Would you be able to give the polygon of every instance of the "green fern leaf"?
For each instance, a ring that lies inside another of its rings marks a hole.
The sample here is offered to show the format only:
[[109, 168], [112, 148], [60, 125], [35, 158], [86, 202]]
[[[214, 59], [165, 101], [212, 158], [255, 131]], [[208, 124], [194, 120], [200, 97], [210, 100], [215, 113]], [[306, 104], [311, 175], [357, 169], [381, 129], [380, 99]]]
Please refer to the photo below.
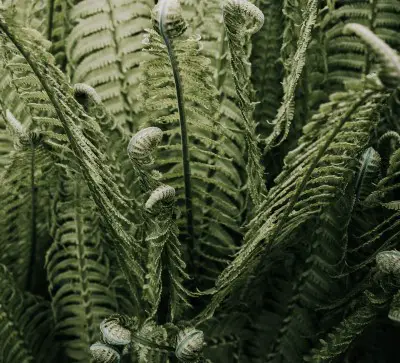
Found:
[[123, 135], [126, 130], [133, 131], [137, 129], [134, 118], [139, 110], [140, 104], [138, 100], [138, 87], [141, 76], [139, 64], [149, 58], [148, 54], [141, 51], [143, 47], [142, 40], [143, 30], [151, 26], [150, 17], [150, 10], [154, 4], [154, 0], [132, 0], [128, 1], [108, 0], [96, 1], [95, 7], [92, 0], [85, 0], [77, 3], [70, 11], [70, 22], [76, 24], [68, 37], [66, 47], [73, 83], [79, 83], [84, 82], [96, 89], [105, 106], [115, 119], [115, 126]]
[[[190, 154], [190, 175], [194, 225], [194, 235], [196, 239], [196, 247], [188, 246], [192, 255], [203, 254], [214, 245], [219, 256], [225, 256], [234, 250], [233, 239], [228, 237], [228, 230], [232, 229], [236, 231], [243, 205], [243, 199], [238, 190], [241, 186], [242, 181], [237, 169], [231, 164], [238, 159], [237, 149], [231, 146], [231, 134], [217, 122], [218, 115], [217, 92], [210, 77], [209, 61], [199, 53], [199, 44], [196, 38], [183, 39], [174, 39], [174, 49], [183, 87], [183, 94], [187, 116], [188, 140], [188, 150]], [[161, 181], [175, 188], [177, 195], [177, 203], [180, 208], [188, 202], [184, 192], [188, 175], [183, 169], [181, 135], [175, 88], [169, 59], [163, 42], [155, 31], [149, 31], [145, 49], [155, 56], [153, 60], [143, 63], [143, 72], [145, 76], [142, 89], [143, 111], [147, 112], [143, 121], [146, 126], [158, 126], [164, 129], [165, 144], [159, 146], [157, 160], [155, 165], [163, 174]], [[177, 225], [184, 231], [188, 231], [189, 218], [180, 218]], [[209, 265], [212, 270], [220, 270], [217, 260]], [[211, 271], [204, 274], [215, 278], [215, 271]], [[183, 210], [180, 215], [187, 215]]]
[[27, 133], [17, 119], [7, 110], [6, 115], [10, 128], [14, 127], [15, 143], [17, 148], [10, 156], [10, 162], [3, 174], [1, 180], [1, 197], [3, 201], [1, 210], [2, 220], [2, 232], [0, 238], [0, 246], [4, 252], [0, 257], [1, 263], [8, 266], [19, 286], [25, 288], [29, 291], [34, 291], [39, 281], [36, 281], [38, 270], [36, 264], [39, 260], [37, 256], [39, 250], [46, 248], [43, 242], [46, 238], [46, 224], [49, 211], [48, 188], [51, 188], [53, 173], [51, 159], [35, 135]]
[[49, 291], [52, 298], [52, 307], [55, 319], [57, 335], [61, 338], [65, 354], [75, 362], [90, 362], [89, 345], [98, 340], [98, 326], [103, 319], [117, 311], [117, 305], [114, 291], [109, 285], [110, 278], [109, 263], [101, 245], [101, 231], [94, 203], [88, 197], [87, 187], [81, 181], [79, 175], [72, 175], [66, 178], [62, 177], [60, 189], [53, 203], [54, 223], [53, 231], [54, 241], [47, 253], [46, 260], [46, 265], [49, 284]]
[[14, 362], [29, 363], [40, 362], [47, 363], [54, 362], [55, 356], [58, 350], [53, 334], [54, 324], [52, 320], [50, 307], [46, 301], [29, 294], [24, 294], [15, 287], [15, 282], [4, 265], [0, 265], [0, 361], [6, 363], [16, 363]]
[[[50, 101], [48, 110], [55, 114], [57, 123], [66, 131], [63, 137], [67, 136], [72, 148], [77, 156], [81, 169], [96, 203], [101, 212], [108, 229], [115, 239], [113, 247], [117, 253], [119, 262], [133, 292], [143, 283], [143, 270], [137, 258], [133, 255], [135, 250], [141, 257], [142, 248], [127, 231], [134, 226], [124, 217], [117, 206], [129, 209], [128, 205], [107, 165], [106, 156], [99, 151], [95, 145], [101, 144], [102, 135], [97, 124], [84, 111], [82, 107], [74, 98], [72, 89], [61, 72], [54, 64], [52, 57], [26, 33], [22, 35], [17, 27], [6, 24], [5, 19], [0, 18], [0, 31], [9, 42], [21, 55], [25, 59], [24, 70], [29, 76], [27, 81], [29, 85], [33, 84], [37, 86], [45, 100]], [[125, 230], [124, 225], [129, 226]], [[82, 123], [85, 127], [81, 128]]]
[[[298, 147], [287, 155], [285, 162], [286, 166], [276, 180], [277, 185], [271, 189], [257, 217], [251, 221], [245, 240], [245, 244], [232, 262], [222, 273], [216, 283], [216, 292], [210, 305], [197, 318], [202, 319], [210, 315], [232, 288], [230, 284], [237, 281], [257, 266], [257, 262], [265, 251], [269, 251], [269, 261], [290, 242], [289, 236], [300, 226], [320, 212], [321, 208], [331, 203], [339, 193], [341, 193], [354, 174], [354, 167], [356, 159], [368, 141], [370, 132], [377, 121], [379, 107], [388, 95], [380, 92], [360, 89], [332, 95], [331, 102], [321, 106], [320, 113], [314, 116], [306, 126]], [[340, 166], [336, 163], [338, 159], [342, 160]], [[342, 155], [346, 149], [346, 160]]]
[[291, 60], [290, 70], [283, 82], [284, 97], [273, 124], [275, 125], [272, 134], [266, 138], [266, 149], [276, 146], [285, 140], [289, 132], [290, 125], [294, 115], [294, 101], [295, 91], [305, 64], [306, 56], [306, 52], [311, 40], [311, 32], [316, 22], [319, 2], [318, 0], [310, 0], [307, 4], [303, 17], [304, 20], [301, 26], [296, 52]]
[[264, 22], [264, 16], [261, 10], [247, 0], [242, 0], [238, 1], [232, 0], [225, 3], [223, 7], [224, 20], [229, 46], [231, 57], [231, 63], [238, 100], [244, 122], [243, 126], [247, 149], [247, 167], [246, 165], [249, 192], [255, 206], [258, 207], [266, 194], [266, 188], [264, 182], [264, 172], [261, 163], [261, 153], [258, 146], [258, 137], [256, 134], [256, 126], [252, 116], [254, 109], [254, 105], [252, 100], [251, 73], [251, 64], [249, 63], [248, 46], [250, 36], [260, 30]]

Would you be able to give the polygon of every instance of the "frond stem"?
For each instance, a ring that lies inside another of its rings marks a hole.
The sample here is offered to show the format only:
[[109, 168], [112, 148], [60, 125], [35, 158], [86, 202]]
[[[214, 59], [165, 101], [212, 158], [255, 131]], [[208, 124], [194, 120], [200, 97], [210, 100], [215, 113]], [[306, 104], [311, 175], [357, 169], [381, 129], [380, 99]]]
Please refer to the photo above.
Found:
[[190, 250], [193, 251], [194, 245], [194, 234], [193, 217], [192, 196], [191, 171], [189, 149], [188, 135], [183, 93], [183, 88], [179, 71], [178, 64], [173, 47], [173, 45], [167, 34], [164, 22], [167, 1], [164, 1], [164, 5], [160, 12], [159, 27], [161, 35], [166, 45], [173, 73], [177, 99], [179, 116], [180, 122], [182, 151], [185, 192], [185, 196], [186, 212], [188, 237]]
[[52, 39], [53, 27], [52, 25], [53, 23], [54, 14], [55, 0], [48, 0], [48, 15], [47, 34], [47, 39], [50, 40]]
[[26, 281], [26, 288], [28, 291], [33, 288], [34, 280], [34, 275], [33, 270], [34, 270], [36, 254], [37, 232], [36, 224], [37, 210], [36, 201], [37, 203], [37, 188], [35, 182], [35, 164], [36, 158], [35, 151], [35, 147], [31, 141], [31, 159], [30, 172], [31, 192], [31, 245], [29, 265], [27, 273], [28, 273]]

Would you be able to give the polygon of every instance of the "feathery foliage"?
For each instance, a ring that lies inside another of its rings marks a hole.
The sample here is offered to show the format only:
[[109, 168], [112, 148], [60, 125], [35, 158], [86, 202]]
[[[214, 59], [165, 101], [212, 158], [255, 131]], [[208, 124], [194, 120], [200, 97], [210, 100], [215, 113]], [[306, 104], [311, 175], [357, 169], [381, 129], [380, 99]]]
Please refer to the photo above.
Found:
[[400, 243], [400, 123], [399, 0], [279, 0], [4, 0], [0, 2], [0, 315], [0, 362], [182, 363], [390, 362], [394, 349], [388, 343], [400, 337], [397, 324], [400, 320]]

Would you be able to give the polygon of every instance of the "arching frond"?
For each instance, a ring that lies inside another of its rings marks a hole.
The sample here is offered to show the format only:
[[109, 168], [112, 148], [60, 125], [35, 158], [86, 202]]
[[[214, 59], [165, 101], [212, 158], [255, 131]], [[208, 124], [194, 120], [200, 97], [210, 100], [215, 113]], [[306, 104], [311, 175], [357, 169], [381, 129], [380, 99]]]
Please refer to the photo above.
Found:
[[304, 270], [295, 283], [296, 287], [288, 308], [287, 313], [267, 359], [268, 362], [290, 362], [301, 361], [304, 354], [308, 352], [315, 340], [316, 336], [320, 329], [326, 328], [323, 324], [323, 316], [318, 313], [317, 309], [341, 297], [345, 285], [342, 280], [335, 278], [340, 272], [343, 267], [342, 258], [347, 242], [347, 230], [352, 213], [355, 199], [354, 189], [351, 185], [340, 199], [320, 215], [317, 228], [312, 236], [311, 252], [305, 262]]
[[[275, 180], [277, 184], [270, 192], [259, 213], [250, 223], [248, 232], [245, 237], [245, 244], [233, 262], [223, 271], [216, 284], [216, 292], [210, 305], [198, 318], [200, 319], [211, 314], [225, 296], [229, 293], [231, 284], [254, 268], [265, 250], [269, 251], [269, 260], [273, 261], [273, 255], [281, 252], [289, 235], [301, 225], [320, 212], [321, 208], [332, 202], [344, 189], [354, 174], [355, 160], [368, 142], [370, 131], [377, 124], [379, 105], [387, 98], [387, 94], [369, 90], [359, 90], [355, 89], [347, 92], [331, 95], [331, 102], [321, 106], [319, 113], [314, 116], [306, 126], [298, 147], [287, 155], [283, 171]], [[343, 157], [343, 150], [346, 150], [346, 162]], [[342, 160], [340, 164], [335, 163], [338, 159]]]
[[368, 74], [372, 70], [374, 63], [374, 58], [370, 48], [366, 47], [360, 39], [349, 33], [345, 34], [343, 31], [346, 24], [351, 23], [357, 23], [367, 27], [379, 37], [395, 49], [399, 49], [400, 45], [397, 34], [400, 28], [399, 14], [400, 8], [398, 0], [378, 0], [374, 1], [362, 0], [347, 2], [336, 2], [335, 8], [331, 8], [326, 13], [321, 23], [321, 26], [326, 35], [327, 47], [327, 66], [329, 71], [327, 77], [327, 84], [333, 89], [342, 89], [344, 80], [357, 79], [363, 74]]
[[[31, 95], [37, 98], [45, 100], [49, 106], [48, 111], [54, 115], [50, 122], [54, 125], [60, 125], [66, 132], [61, 134], [63, 138], [67, 137], [72, 149], [78, 158], [79, 163], [94, 200], [102, 214], [106, 226], [115, 239], [113, 246], [118, 255], [119, 262], [133, 291], [143, 283], [143, 270], [139, 263], [140, 257], [134, 256], [134, 251], [140, 256], [141, 247], [128, 232], [129, 228], [133, 228], [132, 223], [125, 218], [117, 206], [128, 208], [128, 203], [118, 187], [107, 163], [107, 157], [94, 145], [101, 145], [102, 135], [97, 124], [84, 111], [82, 107], [74, 98], [72, 89], [61, 72], [54, 64], [53, 59], [34, 38], [30, 37], [28, 33], [21, 34], [20, 29], [5, 22], [5, 18], [0, 18], [0, 33], [9, 41], [9, 46], [15, 49], [25, 61], [23, 68], [25, 74], [27, 85], [37, 87], [40, 91]], [[126, 230], [123, 225], [128, 226]]]

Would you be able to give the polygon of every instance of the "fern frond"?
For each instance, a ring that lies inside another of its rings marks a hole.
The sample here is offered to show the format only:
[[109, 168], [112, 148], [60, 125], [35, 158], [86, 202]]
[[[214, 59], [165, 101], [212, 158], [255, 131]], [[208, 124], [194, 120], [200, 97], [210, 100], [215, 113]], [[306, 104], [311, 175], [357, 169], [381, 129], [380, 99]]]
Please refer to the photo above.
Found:
[[[218, 256], [228, 256], [235, 248], [233, 238], [229, 236], [228, 230], [236, 231], [244, 203], [243, 197], [238, 191], [242, 185], [242, 179], [236, 166], [241, 159], [231, 140], [231, 134], [224, 126], [218, 124], [218, 113], [217, 92], [210, 76], [209, 60], [201, 55], [198, 39], [182, 37], [173, 40], [175, 59], [181, 79], [188, 134], [188, 150], [190, 157], [190, 177], [192, 188], [193, 221], [196, 244], [195, 250], [189, 246], [191, 256], [202, 255], [215, 246]], [[170, 62], [164, 43], [159, 35], [154, 31], [149, 31], [145, 49], [155, 58], [142, 64], [145, 77], [142, 86], [143, 110], [147, 114], [143, 121], [146, 126], [157, 126], [162, 127], [165, 141], [158, 148], [158, 155], [155, 165], [163, 174], [160, 180], [176, 189], [177, 203], [182, 216], [187, 216], [184, 207], [186, 203], [184, 192], [185, 186], [185, 174], [183, 169], [181, 135], [175, 88]], [[210, 267], [212, 271], [203, 273], [213, 279], [220, 269], [220, 262], [210, 262], [207, 266], [203, 265], [199, 268]], [[177, 224], [183, 232], [187, 232], [187, 218], [180, 217]]]
[[397, 148], [391, 156], [389, 161], [389, 165], [386, 176], [380, 180], [375, 191], [367, 198], [367, 202], [375, 204], [380, 202], [381, 203], [388, 201], [393, 202], [394, 200], [398, 200], [398, 190], [400, 187], [398, 176], [400, 172], [400, 148]]
[[346, 351], [351, 343], [365, 330], [367, 326], [371, 324], [379, 315], [379, 311], [377, 307], [371, 304], [368, 304], [360, 308], [347, 318], [326, 338], [320, 340], [321, 348], [314, 351], [312, 356], [307, 359], [308, 362], [320, 363], [323, 362], [332, 362], [337, 357]]
[[376, 272], [372, 280], [369, 284], [369, 289], [365, 291], [354, 311], [329, 333], [326, 339], [320, 339], [320, 347], [312, 350], [312, 355], [307, 357], [305, 361], [314, 362], [332, 362], [349, 348], [350, 344], [370, 325], [378, 318], [388, 311], [390, 307], [396, 305], [396, 294], [399, 285], [398, 264], [399, 255], [398, 251], [387, 251], [380, 254], [376, 257]]
[[282, 4], [279, 2], [267, 0], [262, 0], [259, 7], [265, 16], [264, 24], [260, 31], [254, 35], [252, 54], [251, 58], [252, 62], [252, 79], [257, 95], [257, 99], [260, 103], [255, 107], [255, 118], [258, 124], [258, 127], [264, 137], [271, 127], [268, 122], [274, 119], [279, 108], [282, 95], [282, 91], [283, 66], [280, 57], [280, 51], [282, 44], [283, 21]]
[[53, 206], [54, 220], [53, 235], [54, 241], [47, 253], [46, 260], [47, 275], [49, 282], [49, 290], [52, 300], [52, 305], [56, 326], [56, 332], [62, 342], [65, 354], [75, 362], [90, 362], [89, 346], [98, 340], [98, 326], [100, 321], [118, 310], [115, 294], [109, 283], [110, 279], [109, 263], [101, 245], [101, 233], [99, 219], [94, 203], [88, 198], [88, 190], [78, 175], [71, 175], [67, 177], [61, 177], [59, 191]]
[[223, 7], [223, 13], [231, 57], [231, 63], [238, 100], [244, 122], [243, 126], [247, 149], [247, 167], [246, 165], [249, 192], [255, 206], [258, 207], [266, 194], [266, 189], [264, 181], [264, 172], [261, 163], [261, 153], [259, 149], [255, 123], [252, 114], [254, 110], [253, 98], [253, 90], [251, 86], [251, 66], [247, 49], [251, 35], [259, 31], [263, 25], [264, 21], [264, 15], [261, 10], [247, 0], [228, 0]]
[[19, 289], [15, 287], [16, 283], [4, 265], [0, 265], [0, 358], [2, 362], [7, 363], [16, 363], [14, 362], [28, 363], [40, 362], [47, 363], [53, 362], [57, 353], [57, 347], [53, 335], [54, 324], [52, 320], [51, 312], [48, 302], [29, 294], [23, 294]]
[[354, 188], [350, 187], [340, 199], [319, 216], [319, 225], [312, 237], [311, 252], [306, 260], [303, 272], [295, 283], [296, 287], [295, 292], [289, 304], [288, 312], [268, 357], [268, 362], [290, 362], [301, 361], [302, 357], [310, 348], [315, 336], [322, 327], [321, 318], [318, 313], [317, 309], [340, 297], [344, 287], [343, 281], [334, 278], [343, 266], [340, 262], [347, 242], [347, 231], [354, 205]]
[[283, 142], [289, 133], [290, 125], [294, 115], [294, 101], [295, 91], [305, 63], [307, 49], [311, 41], [311, 32], [316, 22], [319, 2], [318, 0], [310, 0], [308, 2], [303, 15], [303, 22], [300, 29], [300, 34], [298, 39], [296, 52], [291, 60], [292, 64], [291, 64], [289, 73], [285, 77], [283, 84], [284, 95], [283, 100], [276, 117], [273, 122], [275, 128], [266, 140], [266, 150]]
[[343, 89], [343, 82], [353, 79], [358, 79], [361, 75], [370, 73], [374, 65], [374, 59], [369, 48], [365, 47], [364, 43], [358, 38], [353, 35], [343, 33], [344, 27], [350, 23], [357, 23], [368, 28], [384, 41], [395, 49], [399, 49], [400, 44], [398, 40], [397, 34], [400, 28], [399, 13], [400, 9], [398, 0], [376, 0], [372, 1], [362, 0], [347, 2], [337, 2], [335, 7], [327, 11], [321, 23], [321, 28], [326, 33], [327, 50], [328, 54], [327, 61], [327, 66], [329, 71], [327, 75], [327, 81], [330, 87], [334, 89]]
[[4, 117], [4, 110], [3, 110], [0, 105], [0, 175], [2, 175], [6, 166], [9, 162], [11, 152], [12, 154], [13, 146], [13, 139], [9, 132], [7, 132], [6, 127], [6, 123]]
[[39, 139], [33, 134], [29, 134], [9, 110], [6, 110], [6, 117], [16, 139], [16, 149], [10, 156], [10, 162], [3, 174], [1, 180], [1, 190], [2, 206], [1, 210], [2, 220], [2, 232], [0, 238], [0, 244], [3, 252], [0, 257], [0, 261], [8, 267], [21, 288], [25, 287], [28, 291], [34, 291], [36, 282], [35, 280], [38, 271], [36, 265], [38, 249], [47, 235], [45, 231], [47, 216], [49, 212], [48, 190], [52, 184], [51, 179], [53, 175], [51, 159], [41, 144]]
[[[244, 172], [246, 164], [246, 143], [243, 131], [243, 121], [240, 108], [238, 106], [237, 95], [230, 65], [229, 45], [226, 36], [226, 30], [224, 24], [220, 1], [208, 0], [199, 2], [190, 0], [182, 2], [185, 18], [193, 28], [193, 32], [201, 35], [199, 52], [211, 60], [210, 74], [218, 93], [215, 97], [218, 102], [218, 113], [214, 116], [215, 120], [221, 127], [225, 136], [221, 148], [225, 154], [228, 149], [233, 162], [231, 174], [236, 174], [235, 179], [236, 194], [235, 198], [239, 203], [237, 213], [235, 210], [235, 220], [233, 224], [240, 225], [244, 215], [247, 202], [249, 198], [246, 182], [246, 176]], [[225, 261], [228, 255], [233, 254], [237, 238], [233, 238], [225, 224], [217, 223], [215, 217], [205, 220], [202, 228], [211, 232], [204, 233], [204, 237], [199, 241], [201, 258], [200, 263], [200, 272], [203, 279], [213, 282], [220, 269], [220, 261]], [[221, 210], [221, 198], [210, 198], [206, 201], [209, 209], [215, 204], [217, 209]], [[218, 220], [226, 221], [231, 211], [226, 212], [224, 207], [223, 213], [219, 213]], [[193, 20], [185, 15], [188, 10], [195, 13]], [[219, 173], [215, 172], [215, 179]], [[217, 134], [213, 137], [218, 139]]]
[[[154, 349], [153, 345], [165, 345], [168, 337], [166, 329], [161, 326], [156, 325], [153, 321], [149, 321], [141, 325], [137, 332], [137, 336], [143, 339], [144, 337], [142, 344], [139, 339], [133, 344], [132, 355], [138, 363], [156, 362], [164, 355], [163, 352], [165, 351], [158, 349]], [[146, 344], [147, 342], [151, 342], [151, 345]]]
[[48, 16], [46, 37], [52, 42], [51, 53], [54, 55], [56, 63], [65, 71], [68, 63], [66, 52], [66, 48], [67, 38], [73, 28], [73, 24], [70, 18], [70, 13], [73, 6], [79, 2], [79, 0], [68, 1], [60, 0], [50, 0], [48, 3]]
[[350, 34], [354, 33], [364, 42], [371, 47], [381, 60], [385, 71], [385, 76], [390, 84], [394, 85], [394, 88], [398, 87], [400, 83], [400, 57], [395, 50], [393, 50], [390, 46], [377, 36], [369, 29], [363, 25], [354, 23], [350, 23], [345, 26], [343, 30], [344, 34]]
[[370, 146], [363, 154], [360, 160], [360, 170], [358, 174], [355, 187], [356, 193], [356, 202], [364, 202], [367, 197], [375, 190], [376, 184], [379, 179], [380, 173], [381, 158], [379, 154]]
[[[59, 69], [54, 65], [53, 58], [25, 32], [23, 36], [18, 28], [12, 25], [8, 25], [3, 17], [0, 17], [0, 30], [2, 35], [21, 56], [25, 61], [23, 68], [27, 75], [29, 85], [33, 84], [40, 89], [39, 94], [47, 101], [49, 106], [48, 110], [52, 112], [58, 125], [62, 126], [65, 131], [63, 138], [67, 136], [72, 148], [77, 156], [81, 169], [95, 201], [104, 219], [106, 226], [115, 239], [113, 246], [118, 256], [119, 262], [133, 292], [143, 281], [143, 270], [139, 263], [140, 257], [134, 257], [134, 252], [141, 256], [142, 248], [126, 230], [133, 229], [132, 222], [128, 221], [121, 213], [119, 207], [129, 209], [128, 204], [115, 181], [108, 165], [106, 156], [99, 151], [95, 145], [99, 145], [103, 136], [94, 120], [85, 113], [82, 107], [74, 98], [72, 89]], [[54, 117], [51, 123], [55, 124]]]
[[187, 299], [190, 294], [183, 285], [183, 282], [189, 278], [188, 274], [185, 271], [186, 265], [182, 258], [180, 248], [180, 243], [178, 239], [178, 229], [173, 218], [173, 210], [171, 207], [175, 194], [174, 189], [168, 186], [161, 186], [153, 191], [147, 201], [145, 206], [150, 212], [148, 224], [148, 230], [153, 231], [146, 236], [146, 240], [149, 244], [148, 253], [148, 265], [147, 283], [144, 287], [144, 293], [152, 308], [149, 316], [154, 316], [156, 313], [161, 301], [163, 291], [168, 297], [168, 320], [173, 322], [178, 314], [180, 314], [184, 307], [190, 305]]
[[122, 134], [126, 131], [136, 131], [135, 118], [140, 106], [138, 99], [138, 88], [141, 76], [139, 66], [141, 62], [149, 59], [149, 55], [141, 51], [143, 47], [142, 40], [144, 29], [151, 27], [150, 14], [151, 8], [154, 4], [154, 0], [132, 0], [128, 1], [108, 0], [95, 1], [85, 0], [77, 3], [70, 11], [70, 22], [75, 24], [67, 40], [66, 49], [73, 83], [84, 82], [96, 89], [108, 111], [113, 115], [116, 129]]
[[[233, 261], [222, 273], [217, 281], [215, 294], [208, 308], [199, 315], [200, 319], [210, 315], [232, 288], [231, 284], [236, 282], [254, 268], [265, 251], [270, 251], [269, 261], [288, 244], [288, 236], [300, 226], [320, 212], [321, 208], [331, 203], [344, 189], [353, 176], [356, 159], [369, 140], [370, 130], [377, 124], [379, 107], [389, 95], [375, 91], [360, 89], [331, 95], [331, 102], [321, 106], [319, 111], [304, 128], [304, 134], [299, 142], [299, 146], [287, 155], [283, 171], [276, 179], [277, 185], [271, 189], [257, 216], [251, 222], [245, 238], [245, 243]], [[345, 158], [342, 151], [346, 151]], [[341, 163], [337, 164], [338, 159]]]

